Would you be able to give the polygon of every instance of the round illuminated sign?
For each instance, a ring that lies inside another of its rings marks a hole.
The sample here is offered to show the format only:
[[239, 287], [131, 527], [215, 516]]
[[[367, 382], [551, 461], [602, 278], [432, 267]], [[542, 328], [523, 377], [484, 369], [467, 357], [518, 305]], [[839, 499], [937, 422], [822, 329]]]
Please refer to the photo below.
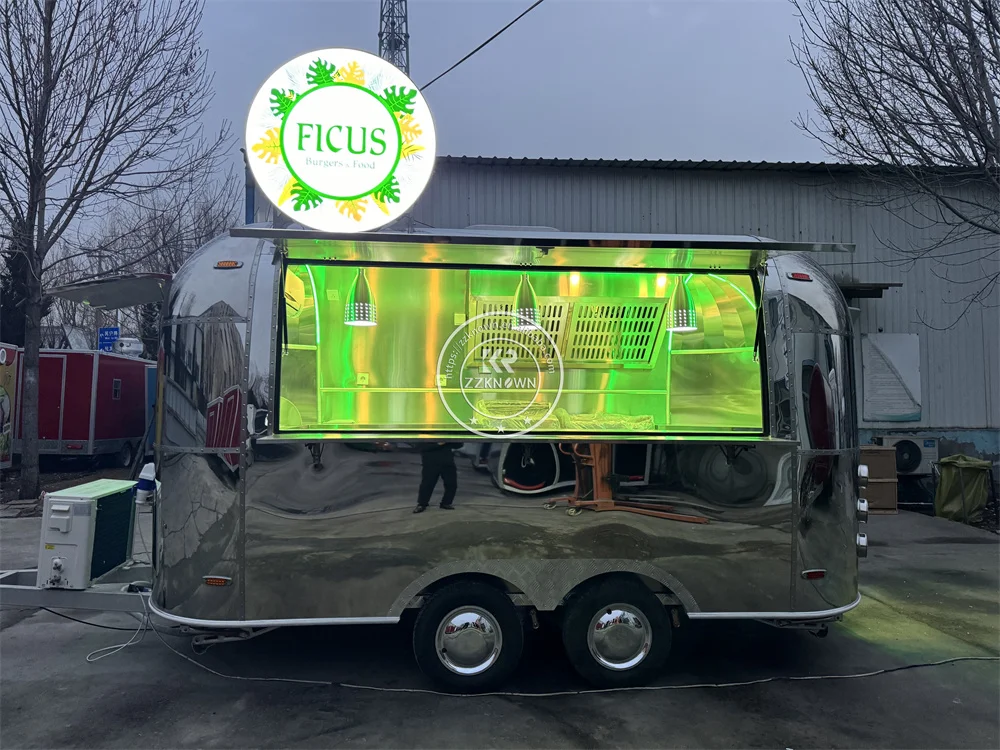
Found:
[[436, 146], [434, 126], [426, 102], [407, 76], [388, 62], [368, 53], [346, 49], [326, 49], [300, 56], [273, 73], [254, 97], [247, 122], [246, 139], [251, 170], [261, 191], [281, 211], [303, 226], [330, 232], [360, 232], [380, 227], [399, 217], [412, 206], [426, 186], [433, 168]]

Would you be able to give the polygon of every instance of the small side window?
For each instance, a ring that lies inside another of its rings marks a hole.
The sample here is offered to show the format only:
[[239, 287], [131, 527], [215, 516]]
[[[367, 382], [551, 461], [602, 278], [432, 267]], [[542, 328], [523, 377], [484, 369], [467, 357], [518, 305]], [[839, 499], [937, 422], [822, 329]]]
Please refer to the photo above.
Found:
[[113, 387], [112, 398], [117, 401], [121, 399], [121, 386], [122, 382], [121, 379], [113, 379]]

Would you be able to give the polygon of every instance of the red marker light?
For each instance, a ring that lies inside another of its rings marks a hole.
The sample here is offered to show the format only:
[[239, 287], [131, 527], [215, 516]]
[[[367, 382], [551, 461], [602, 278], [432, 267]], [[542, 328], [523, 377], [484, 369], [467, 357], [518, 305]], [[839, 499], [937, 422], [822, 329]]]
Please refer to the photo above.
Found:
[[800, 281], [811, 282], [812, 280], [810, 275], [805, 273], [797, 272], [787, 274], [788, 278], [793, 280]]

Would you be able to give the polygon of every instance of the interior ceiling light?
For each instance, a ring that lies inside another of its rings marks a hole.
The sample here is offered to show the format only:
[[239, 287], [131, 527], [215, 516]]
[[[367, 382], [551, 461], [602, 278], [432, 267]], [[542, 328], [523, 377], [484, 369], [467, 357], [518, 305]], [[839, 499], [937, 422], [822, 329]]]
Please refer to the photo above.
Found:
[[675, 332], [693, 332], [698, 330], [696, 310], [684, 280], [679, 279], [668, 301], [665, 316], [667, 330]]
[[344, 318], [344, 324], [352, 326], [373, 326], [377, 324], [375, 300], [366, 277], [365, 268], [360, 268], [352, 286], [345, 305]]
[[537, 299], [535, 292], [526, 273], [523, 272], [515, 292], [513, 309], [514, 317], [511, 328], [516, 331], [530, 331], [540, 328], [539, 321], [539, 313]]

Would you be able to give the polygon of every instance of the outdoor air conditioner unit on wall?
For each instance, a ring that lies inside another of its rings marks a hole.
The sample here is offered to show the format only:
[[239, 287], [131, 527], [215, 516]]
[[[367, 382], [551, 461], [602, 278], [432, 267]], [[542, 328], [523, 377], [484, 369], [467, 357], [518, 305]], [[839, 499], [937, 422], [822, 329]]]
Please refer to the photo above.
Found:
[[882, 445], [896, 448], [896, 465], [898, 475], [905, 476], [928, 475], [932, 473], [933, 465], [939, 460], [938, 440], [934, 438], [928, 438], [910, 435], [888, 435], [882, 437]]

